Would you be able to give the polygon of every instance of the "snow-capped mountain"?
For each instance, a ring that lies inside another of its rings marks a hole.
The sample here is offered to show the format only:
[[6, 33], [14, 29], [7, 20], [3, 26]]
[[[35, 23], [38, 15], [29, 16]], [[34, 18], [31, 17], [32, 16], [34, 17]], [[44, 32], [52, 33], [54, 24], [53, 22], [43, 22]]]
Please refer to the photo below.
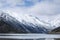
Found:
[[26, 32], [31, 33], [48, 33], [48, 31], [50, 31], [56, 28], [57, 27], [52, 26], [50, 26], [52, 25], [48, 23], [39, 19], [39, 18], [31, 15], [25, 14], [19, 14], [18, 16], [16, 12], [13, 16], [13, 14], [1, 12], [0, 15], [0, 20], [2, 20], [8, 24], [9, 24], [13, 27], [19, 31], [20, 29]]
[[[25, 23], [23, 22], [23, 19], [26, 23], [31, 23], [35, 25], [40, 25], [41, 26], [42, 25], [45, 28], [49, 30], [52, 30], [58, 27], [57, 23], [54, 24], [55, 21], [52, 22], [52, 21], [50, 23], [45, 21], [45, 20], [41, 20], [41, 18], [32, 15], [29, 15], [29, 14], [17, 14], [17, 13], [12, 13], [12, 14], [10, 14], [12, 17], [16, 18], [19, 22], [21, 22], [21, 23]], [[13, 14], [13, 15], [12, 15]], [[47, 20], [47, 19], [46, 19]], [[56, 25], [55, 24], [56, 24]], [[57, 25], [57, 26], [56, 25]]]
[[18, 19], [9, 15], [9, 14], [3, 12], [1, 13], [0, 14], [0, 20], [2, 20], [6, 23], [10, 25], [19, 31], [22, 30], [28, 33], [48, 33], [48, 30], [44, 27], [45, 26], [41, 24], [44, 24], [42, 22], [40, 23], [37, 17], [34, 17], [30, 15], [23, 15], [25, 16], [21, 15], [20, 18], [21, 19]]

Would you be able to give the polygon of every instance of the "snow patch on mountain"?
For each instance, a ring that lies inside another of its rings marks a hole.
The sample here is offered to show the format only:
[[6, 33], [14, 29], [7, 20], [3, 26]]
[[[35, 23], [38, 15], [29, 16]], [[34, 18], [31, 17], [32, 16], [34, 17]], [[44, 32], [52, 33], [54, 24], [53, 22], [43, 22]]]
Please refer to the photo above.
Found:
[[[60, 18], [59, 20], [60, 17], [57, 17], [57, 16], [52, 20], [48, 22], [47, 22], [43, 20], [38, 17], [31, 15], [27, 14], [23, 14], [13, 13], [6, 13], [4, 11], [3, 15], [5, 13], [5, 15], [8, 14], [15, 18], [20, 22], [24, 24], [25, 24], [24, 21], [29, 25], [31, 25], [29, 23], [40, 26], [41, 28], [41, 26], [49, 30], [55, 29], [56, 28], [60, 26]], [[0, 15], [2, 14], [1, 12]], [[4, 15], [4, 17], [5, 17], [5, 16]], [[46, 20], [47, 20], [47, 19], [46, 18]]]

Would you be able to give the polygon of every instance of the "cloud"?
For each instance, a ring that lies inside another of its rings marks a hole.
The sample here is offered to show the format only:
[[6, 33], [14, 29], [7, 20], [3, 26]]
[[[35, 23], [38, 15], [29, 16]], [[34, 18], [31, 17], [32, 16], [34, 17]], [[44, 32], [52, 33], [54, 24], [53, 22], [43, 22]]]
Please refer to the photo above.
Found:
[[[18, 9], [16, 11], [19, 11], [19, 9], [21, 9], [20, 12], [21, 10], [24, 10], [26, 13], [29, 13], [29, 14], [37, 14], [37, 15], [55, 15], [55, 14], [59, 14], [60, 13], [60, 0], [0, 0], [0, 9], [3, 9], [4, 10], [5, 9], [9, 10], [14, 8], [14, 9]], [[26, 9], [27, 11], [25, 11]], [[21, 9], [22, 8], [22, 9]]]
[[48, 0], [44, 0], [46, 1], [41, 1], [41, 2], [36, 4], [29, 9], [30, 14], [31, 13], [39, 14], [42, 15], [40, 14], [45, 15], [52, 15], [59, 14], [60, 12], [59, 8], [60, 10], [60, 5], [58, 0], [57, 1], [57, 2], [54, 0], [51, 2]]
[[[0, 4], [2, 4], [0, 7], [5, 7], [3, 6], [9, 7], [16, 7], [14, 6], [18, 4], [23, 5], [24, 4], [23, 0], [0, 0]], [[7, 6], [7, 5], [8, 5], [9, 6]]]
[[39, 1], [37, 0], [0, 0], [0, 8], [1, 8], [5, 7], [3, 8], [7, 7], [27, 7], [28, 5], [28, 7], [33, 5], [37, 2]]

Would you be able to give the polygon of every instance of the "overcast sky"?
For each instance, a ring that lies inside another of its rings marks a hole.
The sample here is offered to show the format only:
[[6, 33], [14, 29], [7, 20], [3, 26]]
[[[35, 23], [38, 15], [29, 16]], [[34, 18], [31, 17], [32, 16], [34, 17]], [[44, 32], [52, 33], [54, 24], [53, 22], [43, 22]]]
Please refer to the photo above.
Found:
[[[42, 15], [51, 15], [60, 14], [60, 0], [0, 0], [0, 10], [10, 10], [11, 11], [12, 10], [20, 13], [20, 11], [22, 15], [22, 13], [26, 14], [25, 13], [31, 14], [35, 14], [39, 15], [37, 14]], [[16, 9], [16, 10], [15, 11], [15, 9]]]
[[[0, 0], [0, 10], [2, 10], [9, 13], [13, 15], [14, 14], [12, 14], [13, 12], [16, 17], [15, 12], [17, 15], [22, 14], [29, 14], [37, 16], [39, 16], [40, 19], [55, 25], [57, 23], [59, 23], [60, 23], [59, 19], [60, 21], [60, 0]], [[57, 20], [59, 21], [56, 21]], [[55, 23], [55, 22], [56, 22], [56, 23]]]

